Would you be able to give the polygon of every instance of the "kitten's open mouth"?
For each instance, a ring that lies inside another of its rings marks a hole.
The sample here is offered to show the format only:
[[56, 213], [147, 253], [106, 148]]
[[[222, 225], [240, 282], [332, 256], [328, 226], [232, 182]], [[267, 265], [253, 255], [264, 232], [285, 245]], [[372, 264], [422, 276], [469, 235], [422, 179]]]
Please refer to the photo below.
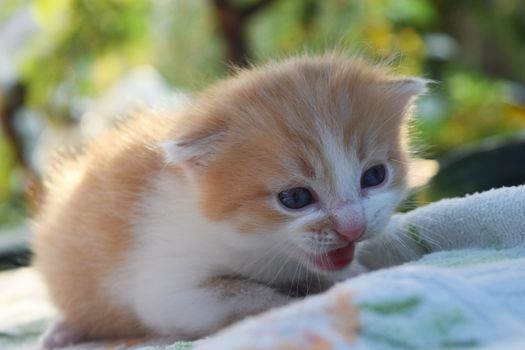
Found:
[[355, 243], [351, 242], [347, 246], [333, 250], [323, 254], [311, 257], [311, 262], [317, 267], [324, 270], [338, 270], [342, 269], [350, 264], [354, 257]]

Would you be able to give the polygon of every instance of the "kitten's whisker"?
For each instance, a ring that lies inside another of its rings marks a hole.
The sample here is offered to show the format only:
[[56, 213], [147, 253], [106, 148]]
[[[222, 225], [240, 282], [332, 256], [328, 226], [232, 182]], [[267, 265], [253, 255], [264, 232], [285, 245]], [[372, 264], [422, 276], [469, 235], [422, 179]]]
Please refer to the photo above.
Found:
[[420, 229], [421, 238], [433, 245], [433, 251], [435, 247], [438, 250], [443, 250], [443, 247], [442, 242], [443, 244], [445, 237], [443, 235], [432, 232], [432, 236], [428, 234], [430, 232], [428, 228], [422, 227], [418, 228]]
[[[423, 228], [419, 228], [418, 232], [419, 238], [414, 237], [414, 235], [413, 231], [409, 229], [405, 229], [401, 231], [399, 231], [402, 236], [398, 238], [402, 239], [400, 238], [405, 238], [413, 242], [417, 245], [419, 246], [424, 245], [429, 244], [433, 246], [431, 247], [424, 247], [434, 250], [433, 248], [434, 246], [441, 250], [441, 244], [436, 239], [432, 238], [429, 236], [425, 235], [425, 229]], [[414, 225], [414, 227], [418, 227], [416, 226]]]
[[390, 161], [400, 164], [405, 165], [409, 165], [409, 166], [413, 163], [409, 161], [405, 161], [394, 158], [389, 158]]
[[[316, 269], [315, 271], [315, 275], [316, 275], [319, 287], [319, 289], [320, 291], [322, 287], [321, 283], [321, 280], [319, 272]], [[317, 255], [319, 250], [318, 246], [316, 246], [315, 251], [316, 253], [316, 257]]]
[[288, 294], [288, 296], [291, 296], [292, 295], [292, 291], [294, 280], [295, 282], [295, 277], [297, 274], [299, 268], [299, 264], [297, 264], [296, 268], [291, 280], [289, 289]]
[[[410, 248], [401, 238], [397, 236], [392, 235], [387, 238], [390, 238], [384, 242], [387, 244], [390, 248], [391, 246], [391, 251], [396, 251], [401, 253], [402, 258], [406, 261], [410, 260], [410, 256], [408, 255], [411, 250]], [[398, 248], [400, 245], [401, 249]]]
[[[262, 261], [263, 259], [268, 258], [254, 273], [254, 279], [262, 272], [266, 271], [267, 267], [275, 260], [275, 258], [279, 256], [279, 252], [276, 248], [280, 246], [281, 242], [276, 242], [262, 254], [260, 256], [244, 265], [243, 268], [244, 270], [249, 269], [256, 264]], [[237, 272], [239, 273], [243, 272], [238, 267]]]
[[[280, 274], [283, 270], [286, 265], [287, 265], [291, 258], [290, 255], [285, 254], [282, 258], [283, 262], [278, 270], [272, 279], [269, 283], [271, 285], [277, 280]], [[289, 245], [288, 241], [287, 243], [286, 241], [285, 245]]]

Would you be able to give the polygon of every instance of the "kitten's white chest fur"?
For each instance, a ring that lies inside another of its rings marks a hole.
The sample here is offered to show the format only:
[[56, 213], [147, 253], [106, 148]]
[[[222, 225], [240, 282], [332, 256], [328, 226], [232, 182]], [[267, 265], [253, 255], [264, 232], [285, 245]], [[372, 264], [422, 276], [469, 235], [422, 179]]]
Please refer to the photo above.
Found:
[[[200, 309], [198, 304], [200, 289], [204, 284], [215, 276], [238, 276], [255, 279], [259, 282], [275, 285], [287, 284], [292, 280], [306, 279], [308, 272], [295, 261], [278, 248], [279, 240], [273, 241], [267, 238], [263, 239], [256, 234], [239, 235], [233, 232], [232, 227], [226, 224], [209, 222], [200, 212], [190, 187], [169, 174], [161, 173], [157, 178], [152, 180], [151, 190], [143, 199], [136, 209], [142, 214], [133, 221], [133, 246], [116, 274], [108, 278], [107, 288], [116, 302], [122, 303], [133, 310], [145, 324], [157, 332], [172, 336], [181, 330], [200, 328], [204, 325], [213, 328], [206, 320], [215, 321], [215, 316], [223, 313], [220, 309], [227, 306], [215, 303], [213, 311], [207, 303], [205, 309]], [[247, 307], [240, 298], [238, 308], [242, 309]], [[180, 336], [189, 336], [185, 333]]]

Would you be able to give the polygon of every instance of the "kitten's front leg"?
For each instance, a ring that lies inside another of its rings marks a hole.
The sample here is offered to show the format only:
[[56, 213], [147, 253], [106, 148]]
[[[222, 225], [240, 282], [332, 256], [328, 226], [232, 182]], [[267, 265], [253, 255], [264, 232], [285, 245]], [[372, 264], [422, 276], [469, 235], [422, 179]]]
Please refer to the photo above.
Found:
[[287, 304], [295, 298], [284, 294], [270, 286], [251, 280], [240, 277], [232, 276], [222, 276], [213, 278], [205, 282], [201, 287], [211, 293], [218, 303], [225, 306], [225, 325], [237, 320], [269, 309], [275, 307]]
[[161, 334], [174, 336], [186, 340], [199, 338], [210, 334], [242, 318], [291, 302], [293, 298], [280, 293], [266, 285], [238, 277], [224, 276], [211, 278], [195, 288], [177, 292], [165, 297], [170, 297], [164, 303], [158, 298], [157, 305], [163, 304], [161, 308], [150, 309], [145, 320], [148, 325]]

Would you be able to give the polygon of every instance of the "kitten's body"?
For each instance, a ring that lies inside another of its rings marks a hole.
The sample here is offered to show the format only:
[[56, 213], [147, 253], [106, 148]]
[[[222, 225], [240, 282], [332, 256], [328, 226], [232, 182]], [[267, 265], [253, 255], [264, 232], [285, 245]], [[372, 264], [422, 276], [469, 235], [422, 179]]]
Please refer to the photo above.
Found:
[[[380, 70], [337, 56], [297, 58], [241, 74], [216, 86], [178, 115], [144, 115], [108, 132], [88, 148], [86, 153], [56, 173], [49, 187], [47, 201], [36, 223], [35, 250], [37, 268], [43, 273], [53, 299], [63, 314], [64, 321], [47, 336], [47, 346], [58, 346], [82, 339], [158, 335], [187, 339], [204, 336], [237, 319], [289, 302], [295, 296], [323, 290], [336, 281], [348, 275], [356, 241], [380, 233], [404, 191], [406, 168], [405, 117], [412, 98], [423, 89], [423, 82], [412, 79], [394, 80]], [[288, 209], [279, 202], [277, 195], [297, 186], [314, 193], [311, 203], [298, 210]], [[378, 186], [362, 188], [362, 175], [369, 167], [379, 163], [385, 165], [389, 175]]]

